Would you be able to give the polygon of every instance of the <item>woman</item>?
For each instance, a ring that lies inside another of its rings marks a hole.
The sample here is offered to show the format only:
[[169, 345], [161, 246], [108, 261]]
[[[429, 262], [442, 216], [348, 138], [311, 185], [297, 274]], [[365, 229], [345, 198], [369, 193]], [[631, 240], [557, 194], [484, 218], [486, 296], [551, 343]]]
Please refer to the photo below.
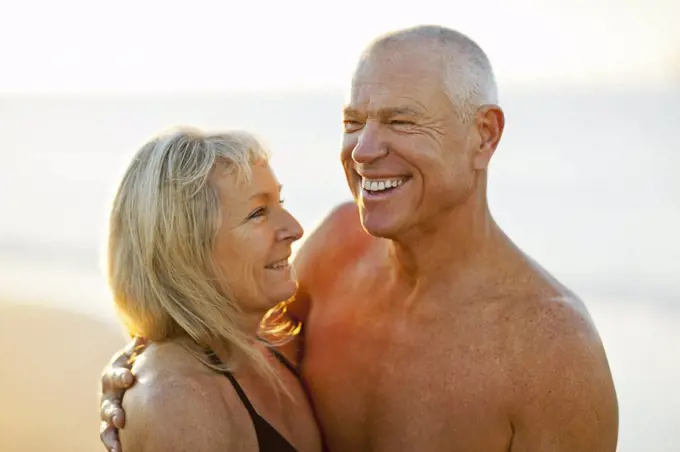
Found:
[[152, 341], [133, 365], [138, 381], [125, 395], [126, 428], [120, 431], [120, 442], [125, 452], [188, 450], [200, 452], [221, 451], [321, 451], [321, 441], [314, 417], [294, 368], [277, 352], [258, 338], [261, 320], [270, 309], [293, 296], [297, 288], [288, 263], [292, 244], [302, 236], [300, 224], [281, 206], [280, 186], [268, 164], [268, 154], [251, 135], [241, 132], [207, 134], [197, 130], [182, 129], [158, 137], [145, 144], [132, 161], [117, 192], [110, 219], [108, 277], [118, 311], [131, 336], [140, 336]]

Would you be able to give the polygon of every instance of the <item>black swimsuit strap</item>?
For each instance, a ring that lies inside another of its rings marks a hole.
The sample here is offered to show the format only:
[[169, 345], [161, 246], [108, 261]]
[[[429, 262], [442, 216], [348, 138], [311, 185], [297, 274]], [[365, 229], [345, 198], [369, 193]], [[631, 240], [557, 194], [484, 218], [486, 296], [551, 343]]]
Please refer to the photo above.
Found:
[[[289, 441], [274, 428], [268, 421], [258, 414], [235, 377], [228, 371], [219, 372], [228, 378], [240, 399], [246, 408], [250, 416], [254, 426], [260, 452], [296, 452], [296, 450]], [[206, 348], [206, 354], [213, 364], [217, 366], [221, 366], [222, 362], [213, 350]], [[297, 375], [294, 368], [282, 355], [272, 349], [272, 351], [277, 358], [281, 362], [293, 372]]]
[[280, 362], [288, 369], [299, 379], [301, 378], [297, 369], [282, 353], [273, 347], [269, 345], [267, 345], [269, 349], [278, 360]]
[[[259, 417], [259, 415], [250, 402], [242, 388], [235, 378], [230, 372], [226, 371], [221, 371], [221, 375], [222, 374], [229, 379], [233, 386], [238, 396], [244, 405], [251, 416], [252, 417]], [[224, 365], [220, 359], [213, 350], [209, 349], [207, 351], [207, 355], [213, 364], [217, 366]]]

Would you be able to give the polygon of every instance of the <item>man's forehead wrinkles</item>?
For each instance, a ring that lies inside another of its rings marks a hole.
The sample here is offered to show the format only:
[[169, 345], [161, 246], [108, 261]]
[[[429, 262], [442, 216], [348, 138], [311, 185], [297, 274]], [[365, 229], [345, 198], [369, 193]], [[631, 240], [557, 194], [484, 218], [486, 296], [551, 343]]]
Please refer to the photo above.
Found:
[[419, 85], [417, 80], [405, 80], [404, 83], [387, 82], [383, 81], [357, 84], [353, 86], [349, 98], [351, 104], [361, 104], [369, 102], [381, 101], [400, 102], [406, 100], [410, 100], [419, 97], [423, 94], [423, 90]]
[[345, 107], [343, 111], [346, 116], [386, 116], [400, 116], [398, 115], [411, 116], [420, 115], [424, 113], [425, 109], [421, 102], [405, 99], [399, 99], [395, 100], [389, 100], [373, 102], [351, 103]]

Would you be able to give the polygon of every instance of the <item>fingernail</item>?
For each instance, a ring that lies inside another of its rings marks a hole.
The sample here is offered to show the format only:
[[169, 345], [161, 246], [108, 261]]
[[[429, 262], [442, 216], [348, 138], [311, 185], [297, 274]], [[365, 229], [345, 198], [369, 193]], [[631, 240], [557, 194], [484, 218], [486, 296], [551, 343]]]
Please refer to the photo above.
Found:
[[120, 428], [120, 416], [116, 414], [117, 415], [113, 415], [112, 420], [114, 425], [118, 428]]
[[132, 377], [130, 373], [124, 373], [122, 376], [123, 384], [126, 385], [130, 385], [132, 382]]

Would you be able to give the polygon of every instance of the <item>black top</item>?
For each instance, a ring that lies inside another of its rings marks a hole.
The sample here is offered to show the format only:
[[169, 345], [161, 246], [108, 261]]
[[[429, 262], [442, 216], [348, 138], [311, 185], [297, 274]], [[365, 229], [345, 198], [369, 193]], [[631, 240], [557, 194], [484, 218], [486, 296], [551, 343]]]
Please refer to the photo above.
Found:
[[[248, 412], [253, 422], [259, 447], [259, 452], [297, 452], [295, 448], [270, 424], [261, 416], [257, 412], [252, 405], [241, 387], [233, 375], [227, 371], [223, 371], [222, 374], [228, 378]], [[270, 349], [277, 359], [299, 378], [297, 371], [287, 359], [272, 347]], [[207, 355], [214, 365], [223, 365], [218, 356], [213, 351], [209, 349]]]

